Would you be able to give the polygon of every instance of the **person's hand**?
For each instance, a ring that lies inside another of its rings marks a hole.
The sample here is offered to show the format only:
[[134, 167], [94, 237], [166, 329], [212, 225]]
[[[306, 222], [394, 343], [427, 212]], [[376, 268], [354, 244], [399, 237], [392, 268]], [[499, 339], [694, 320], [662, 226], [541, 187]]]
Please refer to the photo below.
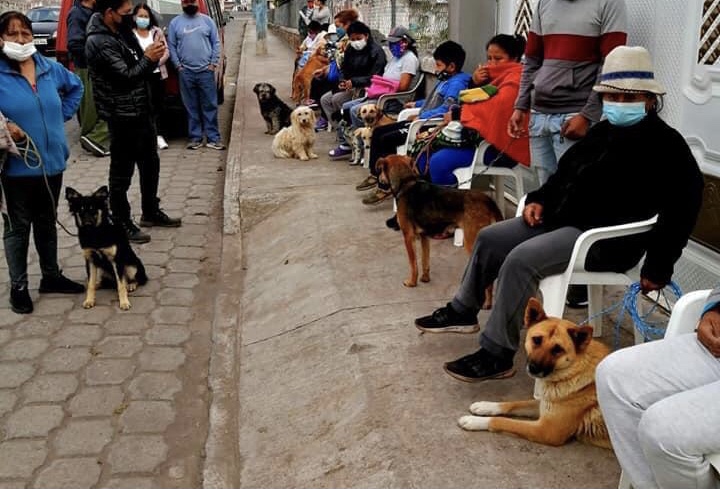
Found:
[[411, 102], [406, 102], [403, 107], [408, 109], [411, 108], [415, 108], [415, 102], [409, 101]]
[[641, 277], [640, 284], [643, 293], [648, 293], [652, 291], [659, 290], [665, 287], [666, 284], [660, 284], [653, 281], [644, 277]]
[[143, 55], [152, 61], [155, 62], [159, 61], [164, 54], [165, 47], [162, 42], [156, 41], [146, 48]]
[[214, 64], [210, 64], [208, 67], [208, 70], [213, 71], [213, 72], [216, 71], [217, 67], [218, 66]]
[[475, 70], [472, 75], [473, 82], [477, 85], [483, 85], [487, 83], [490, 78], [488, 68], [482, 65], [478, 65], [478, 66]]
[[564, 137], [572, 140], [581, 139], [587, 134], [590, 126], [590, 121], [584, 116], [580, 114], [577, 114], [565, 122], [561, 128], [561, 135]]
[[522, 216], [524, 220], [531, 228], [543, 223], [542, 222], [543, 205], [536, 203], [527, 204], [523, 210]]
[[717, 311], [716, 309], [712, 309], [703, 315], [697, 329], [697, 336], [700, 343], [708, 349], [713, 356], [720, 357], [720, 312]]
[[344, 90], [348, 90], [352, 89], [352, 81], [350, 80], [344, 80], [340, 82], [339, 87], [339, 88]]
[[446, 112], [443, 116], [443, 121], [446, 125], [447, 124], [452, 121], [452, 114], [449, 110], [449, 112]]
[[528, 113], [519, 109], [515, 109], [512, 114], [508, 122], [508, 127], [507, 129], [508, 135], [514, 138], [519, 138], [527, 135], [527, 132], [525, 128], [527, 124]]
[[13, 141], [18, 142], [22, 141], [26, 138], [26, 134], [19, 126], [12, 122], [7, 122], [7, 126], [9, 133], [13, 140]]

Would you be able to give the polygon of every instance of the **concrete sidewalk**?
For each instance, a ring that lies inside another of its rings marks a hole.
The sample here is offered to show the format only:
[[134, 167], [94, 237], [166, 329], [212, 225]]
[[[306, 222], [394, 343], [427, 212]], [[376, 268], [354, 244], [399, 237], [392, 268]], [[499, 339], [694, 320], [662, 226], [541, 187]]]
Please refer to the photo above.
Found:
[[[255, 82], [266, 81], [276, 86], [282, 99], [289, 100], [293, 53], [270, 33], [267, 56], [255, 57], [254, 28], [248, 23], [240, 67], [230, 160], [239, 165], [236, 175], [241, 213], [241, 247], [234, 241], [233, 254], [241, 250], [242, 268], [238, 293], [237, 372], [227, 368], [218, 371], [239, 376], [234, 392], [224, 392], [224, 408], [236, 397], [239, 402], [236, 419], [227, 419], [228, 409], [218, 410], [214, 446], [230, 447], [225, 454], [237, 453], [237, 462], [218, 456], [206, 465], [206, 487], [495, 487], [616, 487], [619, 470], [612, 452], [575, 443], [554, 449], [500, 434], [463, 432], [455, 423], [473, 401], [531, 398], [533, 381], [525, 375], [522, 354], [516, 360], [519, 373], [511, 379], [471, 385], [455, 381], [443, 372], [442, 364], [477, 349], [476, 335], [420, 335], [412, 320], [447, 302], [455, 290], [468, 256], [462, 249], [453, 247], [450, 239], [431, 243], [431, 282], [410, 290], [401, 284], [407, 272], [407, 259], [400, 234], [387, 229], [383, 222], [392, 212], [391, 203], [366, 208], [354, 186], [367, 172], [342, 162], [332, 162], [325, 156], [334, 143], [332, 133], [319, 133], [315, 151], [322, 157], [312, 162], [274, 159], [252, 89]], [[235, 194], [226, 195], [226, 204], [233, 207]], [[228, 385], [228, 377], [216, 380], [217, 385]]]

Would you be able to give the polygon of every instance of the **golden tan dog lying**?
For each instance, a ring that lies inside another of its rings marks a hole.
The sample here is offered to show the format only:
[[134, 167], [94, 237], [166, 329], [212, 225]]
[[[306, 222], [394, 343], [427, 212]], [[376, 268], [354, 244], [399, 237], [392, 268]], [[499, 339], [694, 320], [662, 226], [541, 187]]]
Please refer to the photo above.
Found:
[[[476, 402], [469, 407], [474, 416], [463, 416], [458, 421], [459, 425], [466, 430], [484, 430], [510, 433], [532, 441], [548, 445], [559, 446], [574, 438], [582, 442], [610, 449], [608, 433], [598, 405], [595, 383], [595, 371], [598, 364], [608, 353], [608, 348], [603, 344], [592, 339], [592, 326], [579, 326], [569, 321], [546, 316], [541, 304], [535, 298], [531, 298], [525, 312], [525, 324], [528, 328], [525, 344], [527, 355], [527, 371], [541, 383], [542, 395], [540, 400], [505, 402]], [[514, 419], [506, 416], [528, 417], [533, 419]]]
[[[379, 159], [376, 164], [379, 174], [379, 181], [390, 185], [391, 190], [397, 201], [397, 220], [403, 235], [410, 267], [410, 276], [402, 283], [409, 288], [417, 285], [418, 272], [415, 248], [415, 241], [418, 236], [421, 240], [422, 252], [422, 274], [420, 278], [421, 282], [429, 282], [429, 238], [452, 233], [457, 228], [462, 228], [464, 232], [464, 246], [467, 252], [471, 252], [477, 235], [480, 229], [502, 219], [499, 209], [493, 200], [480, 190], [462, 190], [435, 185], [420, 179], [414, 168], [412, 160], [409, 156], [392, 155]], [[486, 296], [485, 307], [489, 307], [492, 298]], [[491, 294], [491, 287], [486, 293]]]

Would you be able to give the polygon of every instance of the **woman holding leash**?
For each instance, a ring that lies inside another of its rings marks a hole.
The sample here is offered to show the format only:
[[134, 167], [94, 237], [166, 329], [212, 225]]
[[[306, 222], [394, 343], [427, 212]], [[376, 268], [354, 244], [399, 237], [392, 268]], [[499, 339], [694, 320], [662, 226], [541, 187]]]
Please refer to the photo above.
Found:
[[13, 311], [20, 314], [33, 312], [33, 303], [28, 291], [27, 259], [31, 227], [42, 273], [39, 289], [40, 293], [83, 293], [84, 286], [63, 276], [57, 262], [57, 237], [56, 222], [57, 204], [69, 150], [65, 136], [64, 122], [70, 119], [78, 109], [83, 90], [80, 79], [59, 64], [36, 53], [33, 41], [31, 21], [21, 12], [9, 11], [0, 15], [0, 35], [3, 45], [0, 55], [0, 111], [8, 118], [7, 128], [20, 154], [10, 154], [0, 174], [5, 207], [3, 211], [4, 229], [3, 239], [11, 283], [10, 304]]

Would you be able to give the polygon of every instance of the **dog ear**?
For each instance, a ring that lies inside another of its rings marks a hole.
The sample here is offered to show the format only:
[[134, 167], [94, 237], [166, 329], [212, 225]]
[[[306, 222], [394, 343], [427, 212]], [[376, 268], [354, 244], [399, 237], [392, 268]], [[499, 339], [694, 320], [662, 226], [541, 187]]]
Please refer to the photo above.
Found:
[[375, 166], [377, 174], [380, 175], [384, 173], [387, 175], [387, 163], [388, 165], [386, 158], [382, 157], [384, 158], [380, 158], [375, 162]]
[[541, 321], [545, 320], [547, 316], [540, 301], [535, 298], [536, 297], [531, 297], [526, 307], [524, 318], [524, 323], [525, 327], [529, 328], [533, 325]]
[[107, 186], [102, 186], [96, 190], [93, 194], [93, 197], [105, 200], [109, 197], [109, 191]]
[[260, 90], [260, 83], [258, 83], [254, 85], [253, 92], [257, 94], [258, 94]]
[[273, 86], [269, 84], [268, 83], [268, 87], [271, 95], [275, 95], [276, 93], [276, 88]]
[[66, 187], [66, 193], [65, 191], [66, 200], [70, 201], [74, 201], [82, 197], [82, 195], [71, 187]]
[[568, 328], [568, 334], [572, 339], [575, 346], [577, 352], [581, 352], [585, 350], [590, 343], [592, 339], [593, 328], [590, 326], [581, 326], [583, 327], [572, 328]]

